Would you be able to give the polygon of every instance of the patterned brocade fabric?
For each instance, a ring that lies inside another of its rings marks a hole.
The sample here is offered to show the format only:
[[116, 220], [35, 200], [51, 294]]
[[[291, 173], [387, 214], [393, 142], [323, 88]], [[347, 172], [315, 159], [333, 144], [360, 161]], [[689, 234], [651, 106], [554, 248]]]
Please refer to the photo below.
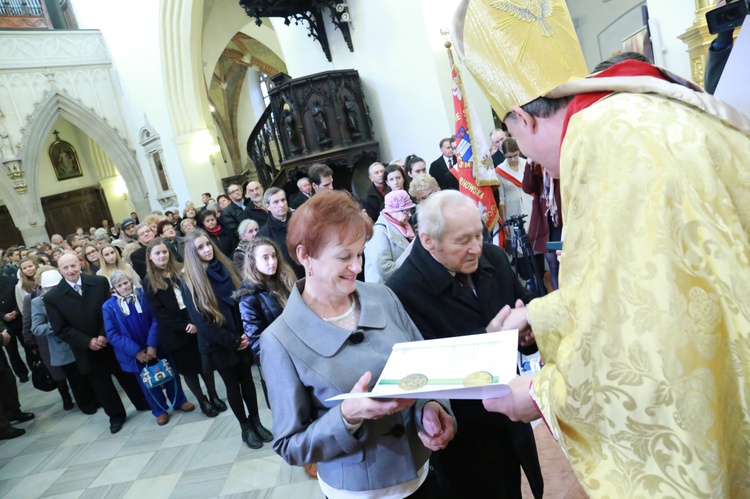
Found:
[[593, 497], [627, 498], [634, 497], [750, 497], [750, 138], [707, 114], [659, 95], [619, 93], [599, 102], [572, 116], [561, 152], [562, 208], [567, 230], [560, 270], [560, 290], [529, 304], [529, 317], [546, 364], [532, 385], [538, 404], [585, 489]]

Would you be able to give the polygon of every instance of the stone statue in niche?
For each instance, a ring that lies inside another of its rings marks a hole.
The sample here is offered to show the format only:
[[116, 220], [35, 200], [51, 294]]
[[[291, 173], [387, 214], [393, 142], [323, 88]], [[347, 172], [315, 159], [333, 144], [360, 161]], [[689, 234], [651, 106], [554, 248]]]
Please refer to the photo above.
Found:
[[327, 124], [325, 120], [325, 111], [318, 101], [314, 101], [311, 111], [317, 131], [317, 142], [322, 146], [329, 144], [331, 140], [329, 136]]
[[15, 157], [14, 148], [13, 148], [9, 134], [6, 128], [2, 125], [0, 125], [0, 156], [4, 159], [9, 159]]
[[283, 111], [283, 119], [284, 127], [289, 143], [291, 154], [296, 154], [300, 152], [300, 148], [296, 141], [295, 123], [295, 119], [291, 109], [288, 104], [285, 104]]
[[344, 99], [345, 111], [347, 119], [347, 125], [350, 133], [350, 137], [355, 140], [361, 138], [361, 133], [358, 124], [358, 113], [356, 101], [349, 96], [345, 96]]

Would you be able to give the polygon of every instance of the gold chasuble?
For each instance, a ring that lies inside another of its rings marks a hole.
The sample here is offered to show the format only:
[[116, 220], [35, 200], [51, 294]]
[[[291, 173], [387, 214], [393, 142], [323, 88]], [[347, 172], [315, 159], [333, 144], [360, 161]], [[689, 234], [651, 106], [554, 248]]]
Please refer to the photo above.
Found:
[[567, 109], [570, 119], [562, 139], [560, 162], [561, 207], [566, 229], [558, 290], [527, 305], [529, 320], [546, 365], [534, 378], [532, 388], [537, 404], [587, 492], [597, 498], [677, 497], [750, 498], [750, 119], [722, 102], [681, 82], [648, 64], [620, 64], [589, 79], [565, 0], [463, 0], [453, 19], [454, 46], [500, 117], [540, 97], [576, 96]]
[[750, 137], [705, 112], [658, 94], [616, 93], [573, 115], [562, 144], [560, 167], [563, 218], [567, 225], [557, 291], [529, 303], [529, 319], [546, 365], [532, 383], [539, 407], [588, 493], [595, 497], [717, 497], [750, 498]]

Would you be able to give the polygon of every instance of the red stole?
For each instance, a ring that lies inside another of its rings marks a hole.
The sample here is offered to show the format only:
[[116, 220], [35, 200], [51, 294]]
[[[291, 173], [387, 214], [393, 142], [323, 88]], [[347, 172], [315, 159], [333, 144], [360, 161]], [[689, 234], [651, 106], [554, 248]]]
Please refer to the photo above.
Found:
[[[657, 67], [645, 62], [634, 60], [626, 60], [590, 77], [591, 78], [607, 77], [640, 76], [646, 76], [655, 77], [663, 80], [670, 81], [670, 78], [666, 75]], [[613, 91], [604, 91], [600, 92], [596, 92], [577, 94], [568, 106], [563, 125], [561, 140], [561, 146], [565, 136], [570, 119], [574, 115], [613, 93]]]

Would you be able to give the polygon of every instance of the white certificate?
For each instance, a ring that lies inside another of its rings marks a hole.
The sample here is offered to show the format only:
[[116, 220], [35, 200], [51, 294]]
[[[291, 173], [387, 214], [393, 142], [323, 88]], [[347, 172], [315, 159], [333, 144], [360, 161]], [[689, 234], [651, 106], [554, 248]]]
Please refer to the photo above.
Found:
[[502, 397], [510, 392], [507, 383], [516, 376], [518, 330], [395, 344], [380, 377], [370, 393], [345, 393], [327, 400], [342, 400], [352, 398], [422, 398], [477, 399]]

